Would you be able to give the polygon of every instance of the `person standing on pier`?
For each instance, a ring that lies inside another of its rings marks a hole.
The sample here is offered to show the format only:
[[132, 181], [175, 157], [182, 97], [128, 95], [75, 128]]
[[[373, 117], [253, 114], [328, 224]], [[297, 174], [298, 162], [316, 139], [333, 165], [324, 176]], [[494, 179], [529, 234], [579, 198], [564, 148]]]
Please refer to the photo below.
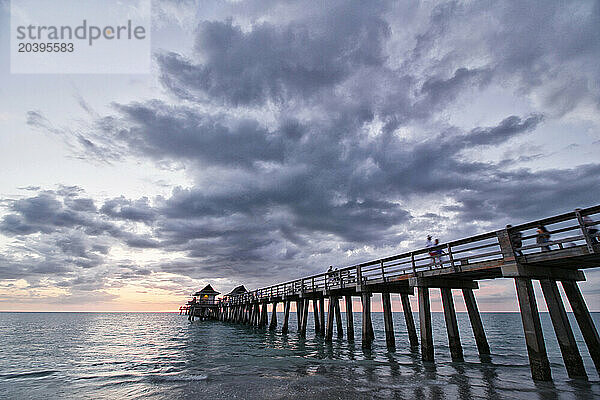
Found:
[[335, 283], [340, 284], [341, 282], [340, 272], [338, 268], [336, 267], [333, 273], [334, 278], [333, 278]]
[[539, 225], [537, 229], [537, 235], [536, 240], [537, 244], [541, 245], [542, 252], [546, 252], [551, 250], [549, 245], [544, 245], [544, 244], [549, 242], [551, 237], [550, 233], [544, 225]]
[[430, 235], [427, 236], [426, 244], [426, 248], [430, 249], [429, 252], [430, 258], [431, 256], [431, 261], [434, 266], [435, 263], [435, 251], [431, 249], [434, 245], [434, 244], [432, 240], [432, 236]]
[[[435, 248], [434, 250], [430, 252], [430, 256], [433, 252], [434, 265], [438, 265], [443, 266], [442, 257], [444, 253], [442, 249], [440, 248]], [[436, 238], [433, 245], [435, 247], [439, 246], [439, 239]]]

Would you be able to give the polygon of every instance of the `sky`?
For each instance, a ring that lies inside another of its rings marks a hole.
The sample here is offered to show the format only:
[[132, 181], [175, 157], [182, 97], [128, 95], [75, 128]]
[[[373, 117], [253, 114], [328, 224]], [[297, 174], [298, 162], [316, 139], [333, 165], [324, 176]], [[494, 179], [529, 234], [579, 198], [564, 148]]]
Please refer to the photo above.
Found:
[[[600, 203], [600, 1], [394, 1], [156, 0], [152, 2], [152, 74], [10, 74], [9, 1], [0, 0], [0, 311], [175, 311], [193, 291], [209, 283], [223, 294], [240, 284], [252, 289], [322, 272], [330, 265], [339, 267], [424, 247], [426, 234], [448, 241]], [[476, 295], [481, 311], [519, 311], [512, 280], [482, 281]], [[589, 270], [580, 286], [591, 309], [600, 311], [600, 271]], [[432, 310], [441, 311], [438, 291], [433, 289]], [[465, 310], [457, 290], [457, 310]], [[538, 290], [538, 305], [546, 308]]]

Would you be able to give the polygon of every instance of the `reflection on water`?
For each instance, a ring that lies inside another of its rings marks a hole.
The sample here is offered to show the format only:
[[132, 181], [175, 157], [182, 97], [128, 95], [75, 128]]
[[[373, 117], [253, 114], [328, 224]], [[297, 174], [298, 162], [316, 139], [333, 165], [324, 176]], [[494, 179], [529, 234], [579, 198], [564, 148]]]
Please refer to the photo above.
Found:
[[[362, 349], [360, 342], [361, 314], [355, 313], [356, 343], [334, 337], [333, 343], [327, 343], [309, 329], [305, 339], [296, 335], [296, 317], [290, 315], [290, 333], [286, 335], [243, 326], [210, 321], [189, 323], [185, 317], [174, 314], [68, 313], [0, 313], [0, 398], [154, 398], [158, 399], [217, 398], [279, 399], [294, 398], [334, 399], [343, 398], [502, 399], [580, 399], [600, 396], [600, 382], [579, 332], [575, 334], [591, 381], [570, 380], [566, 374], [548, 316], [541, 315], [554, 379], [553, 383], [538, 383], [531, 380], [519, 314], [481, 314], [492, 351], [492, 357], [479, 357], [466, 314], [458, 315], [465, 362], [451, 362], [442, 314], [432, 314], [436, 363], [422, 363], [418, 350], [410, 348], [401, 313], [395, 313], [396, 351], [386, 349], [382, 314], [373, 314], [373, 320], [376, 339], [372, 350]], [[600, 314], [595, 314], [596, 325], [600, 322]]]

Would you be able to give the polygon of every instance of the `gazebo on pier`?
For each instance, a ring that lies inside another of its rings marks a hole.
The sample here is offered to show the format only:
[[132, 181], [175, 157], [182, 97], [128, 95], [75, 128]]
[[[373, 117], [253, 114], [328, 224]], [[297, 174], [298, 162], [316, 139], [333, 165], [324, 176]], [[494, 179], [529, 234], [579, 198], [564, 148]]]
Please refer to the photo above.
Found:
[[228, 294], [223, 296], [223, 299], [226, 300], [231, 298], [237, 296], [247, 293], [249, 291], [243, 286], [245, 285], [240, 285], [235, 288], [229, 293]]
[[219, 302], [215, 297], [221, 293], [214, 290], [210, 284], [209, 284], [201, 290], [193, 294], [193, 299], [188, 302], [189, 309], [188, 313], [189, 315], [188, 320], [193, 320], [195, 316], [203, 319], [212, 318], [216, 318]]
[[204, 287], [201, 291], [196, 292], [193, 296], [198, 299], [198, 303], [205, 304], [209, 304], [213, 303], [216, 304], [216, 302], [215, 298], [220, 292], [215, 291], [209, 283], [208, 285]]

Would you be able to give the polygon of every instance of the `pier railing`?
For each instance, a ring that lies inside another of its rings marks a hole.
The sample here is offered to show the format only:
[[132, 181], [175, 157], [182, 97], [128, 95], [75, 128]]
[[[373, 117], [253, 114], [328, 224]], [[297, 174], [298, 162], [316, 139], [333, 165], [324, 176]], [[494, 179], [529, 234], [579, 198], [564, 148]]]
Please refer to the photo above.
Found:
[[216, 305], [220, 303], [220, 300], [218, 299], [214, 299], [216, 300], [197, 300], [196, 302], [188, 301], [187, 305]]
[[[585, 247], [589, 253], [600, 252], [598, 245], [599, 239], [598, 232], [594, 235], [590, 233], [590, 228], [599, 227], [585, 222], [585, 217], [589, 217], [594, 221], [599, 221], [600, 205], [517, 225], [506, 229], [481, 234], [466, 238], [370, 261], [262, 288], [242, 294], [228, 297], [228, 302], [234, 303], [252, 301], [266, 301], [271, 298], [315, 292], [321, 292], [352, 287], [397, 281], [428, 270], [450, 268], [449, 272], [456, 271], [463, 266], [487, 262], [502, 261], [508, 256], [502, 248], [499, 238], [502, 233], [511, 238], [516, 232], [522, 233], [522, 247], [513, 249], [518, 251], [513, 257], [524, 257], [543, 251], [553, 252], [572, 247]], [[545, 243], [538, 243], [536, 230], [539, 225], [545, 225], [552, 239]]]

